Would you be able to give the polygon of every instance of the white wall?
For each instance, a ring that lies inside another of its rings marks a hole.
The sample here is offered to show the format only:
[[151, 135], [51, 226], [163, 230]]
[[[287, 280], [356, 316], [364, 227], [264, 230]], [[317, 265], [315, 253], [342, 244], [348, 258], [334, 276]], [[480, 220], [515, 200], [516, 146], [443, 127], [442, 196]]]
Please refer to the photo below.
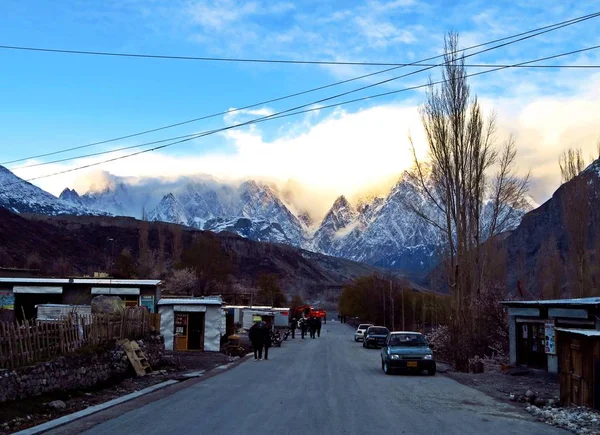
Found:
[[159, 312], [161, 315], [161, 333], [164, 337], [165, 347], [166, 350], [173, 350], [174, 334], [174, 311], [172, 305], [162, 305], [158, 307]]
[[211, 351], [220, 352], [220, 343], [222, 324], [222, 320], [225, 315], [221, 306], [208, 305], [205, 314], [205, 323], [204, 346], [204, 351]]

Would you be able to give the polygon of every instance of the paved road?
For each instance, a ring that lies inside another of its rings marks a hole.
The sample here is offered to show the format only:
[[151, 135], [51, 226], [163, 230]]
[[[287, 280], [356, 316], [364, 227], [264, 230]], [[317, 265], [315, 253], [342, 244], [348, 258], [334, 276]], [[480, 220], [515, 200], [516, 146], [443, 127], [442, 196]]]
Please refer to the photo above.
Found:
[[136, 433], [153, 434], [253, 434], [262, 433], [311, 434], [428, 434], [503, 434], [565, 434], [565, 432], [532, 420], [527, 414], [507, 403], [498, 402], [482, 393], [440, 375], [434, 377], [409, 375], [387, 376], [380, 370], [379, 351], [363, 349], [361, 345], [352, 341], [350, 326], [328, 322], [319, 339], [287, 340], [282, 347], [271, 349], [270, 361], [249, 361], [219, 375], [95, 426], [84, 433], [94, 435], [112, 435]]

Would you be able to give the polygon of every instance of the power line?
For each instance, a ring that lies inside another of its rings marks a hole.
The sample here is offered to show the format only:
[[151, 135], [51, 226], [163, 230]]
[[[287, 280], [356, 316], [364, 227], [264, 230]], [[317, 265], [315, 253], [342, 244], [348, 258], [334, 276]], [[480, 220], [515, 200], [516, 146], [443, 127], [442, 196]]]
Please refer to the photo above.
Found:
[[[380, 74], [405, 67], [401, 65], [342, 81], [299, 92], [249, 105], [236, 109], [231, 109], [226, 111], [203, 116], [189, 120], [176, 123], [132, 134], [110, 139], [51, 152], [0, 163], [0, 165], [6, 165], [36, 158], [41, 158], [85, 148], [139, 136], [199, 121], [240, 111], [306, 94]], [[465, 56], [468, 57], [523, 40], [535, 36], [552, 31], [593, 18], [600, 16], [600, 12], [586, 15], [554, 24], [541, 27], [506, 37], [475, 45], [457, 51], [466, 51], [492, 44], [513, 39], [534, 33], [535, 34], [485, 50]], [[421, 63], [426, 62], [431, 60], [443, 57], [443, 54], [413, 62], [410, 66], [427, 66]], [[393, 80], [440, 66], [444, 64], [429, 64], [426, 68], [401, 76], [389, 80]], [[139, 145], [140, 146], [154, 144], [154, 142]], [[384, 81], [375, 84], [373, 86], [388, 82]], [[356, 92], [366, 88], [361, 88], [351, 92]], [[33, 166], [38, 166], [43, 164], [36, 164]], [[347, 94], [339, 94], [342, 96]]]
[[[412, 90], [415, 90], [439, 84], [445, 83], [449, 80], [440, 80], [440, 81], [423, 84], [387, 92], [349, 100], [325, 106], [300, 110], [296, 109], [307, 106], [305, 105], [283, 111], [234, 125], [199, 133], [187, 138], [181, 139], [168, 144], [161, 145], [156, 147], [117, 157], [53, 173], [5, 184], [0, 187], [6, 187], [24, 182], [28, 182], [72, 172], [83, 169], [147, 153], [206, 136], [229, 130], [263, 122], [301, 114], [317, 110], [322, 110], [366, 100], [378, 98]], [[515, 67], [528, 64], [570, 55], [600, 48], [600, 44], [591, 47], [527, 61], [515, 64]], [[514, 67], [510, 65], [501, 67], [491, 70], [482, 71], [466, 75], [466, 77], [472, 77]]]
[[[40, 52], [60, 54], [87, 55], [97, 56], [116, 57], [158, 59], [197, 61], [248, 63], [285, 64], [331, 65], [353, 66], [411, 66], [415, 63], [374, 62], [362, 61], [338, 61], [316, 60], [278, 59], [250, 58], [241, 58], [181, 55], [172, 55], [137, 53], [125, 53], [104, 51], [82, 50], [50, 48], [42, 47], [10, 45], [0, 45], [0, 49], [22, 51]], [[598, 13], [592, 13], [583, 17], [591, 17]], [[496, 67], [489, 65], [479, 65], [483, 67]]]
[[[0, 45], [0, 49], [68, 54], [96, 55], [105, 56], [125, 57], [159, 59], [211, 61], [250, 63], [260, 63], [291, 64], [296, 65], [300, 64], [319, 65], [360, 66], [437, 66], [434, 64], [420, 63], [417, 65], [413, 62], [409, 63], [387, 62], [342, 61], [314, 61], [267, 59], [238, 58], [204, 57], [164, 55], [140, 54], [108, 52], [104, 52], [81, 50], [57, 49], [34, 47], [18, 46]], [[521, 68], [599, 68], [600, 65], [538, 65], [536, 66], [519, 66]], [[465, 64], [466, 67], [494, 68], [496, 67], [509, 66], [509, 64], [491, 64]]]

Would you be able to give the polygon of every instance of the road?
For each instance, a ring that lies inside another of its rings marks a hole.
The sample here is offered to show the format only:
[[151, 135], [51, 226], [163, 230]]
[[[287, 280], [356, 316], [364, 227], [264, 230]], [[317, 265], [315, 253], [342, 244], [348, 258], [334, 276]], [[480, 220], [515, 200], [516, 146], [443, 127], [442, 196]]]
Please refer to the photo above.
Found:
[[[563, 434], [567, 432], [531, 420], [530, 416], [508, 403], [499, 402], [478, 391], [438, 374], [434, 377], [410, 375], [387, 376], [380, 370], [379, 350], [365, 349], [351, 339], [352, 329], [347, 325], [329, 322], [318, 339], [288, 339], [281, 348], [272, 348], [269, 361], [247, 361], [230, 370], [92, 427], [84, 434], [97, 435], [112, 435], [136, 433], [153, 434], [256, 434], [260, 432], [296, 434], [386, 434], [483, 434]], [[51, 433], [79, 433], [76, 424]]]

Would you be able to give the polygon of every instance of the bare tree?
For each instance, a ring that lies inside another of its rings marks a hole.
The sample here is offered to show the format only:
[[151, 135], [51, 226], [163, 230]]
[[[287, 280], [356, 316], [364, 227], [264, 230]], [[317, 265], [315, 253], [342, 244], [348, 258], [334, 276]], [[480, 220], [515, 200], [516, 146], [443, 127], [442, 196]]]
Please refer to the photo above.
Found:
[[415, 168], [412, 177], [416, 184], [425, 194], [427, 203], [414, 205], [413, 210], [426, 221], [438, 229], [446, 245], [445, 259], [447, 283], [453, 297], [451, 332], [455, 354], [455, 363], [460, 371], [468, 366], [468, 359], [475, 351], [473, 347], [483, 321], [475, 301], [481, 294], [489, 259], [483, 242], [505, 230], [525, 203], [529, 177], [517, 177], [515, 168], [516, 150], [511, 137], [500, 152], [495, 147], [495, 115], [485, 119], [476, 97], [471, 97], [464, 61], [464, 55], [459, 54], [457, 34], [450, 33], [445, 41], [443, 80], [439, 88], [431, 84], [421, 114], [429, 151], [428, 163], [418, 160], [414, 142], [412, 146]]
[[173, 270], [171, 276], [165, 280], [164, 291], [166, 294], [177, 295], [190, 295], [195, 297], [198, 292], [198, 281], [195, 270], [188, 268], [183, 268], [185, 269]]
[[[581, 149], [569, 148], [562, 153], [559, 158], [559, 165], [561, 173], [562, 183], [565, 183], [575, 178], [584, 170], [586, 165], [583, 158], [583, 154]], [[600, 148], [600, 141], [599, 146]]]

